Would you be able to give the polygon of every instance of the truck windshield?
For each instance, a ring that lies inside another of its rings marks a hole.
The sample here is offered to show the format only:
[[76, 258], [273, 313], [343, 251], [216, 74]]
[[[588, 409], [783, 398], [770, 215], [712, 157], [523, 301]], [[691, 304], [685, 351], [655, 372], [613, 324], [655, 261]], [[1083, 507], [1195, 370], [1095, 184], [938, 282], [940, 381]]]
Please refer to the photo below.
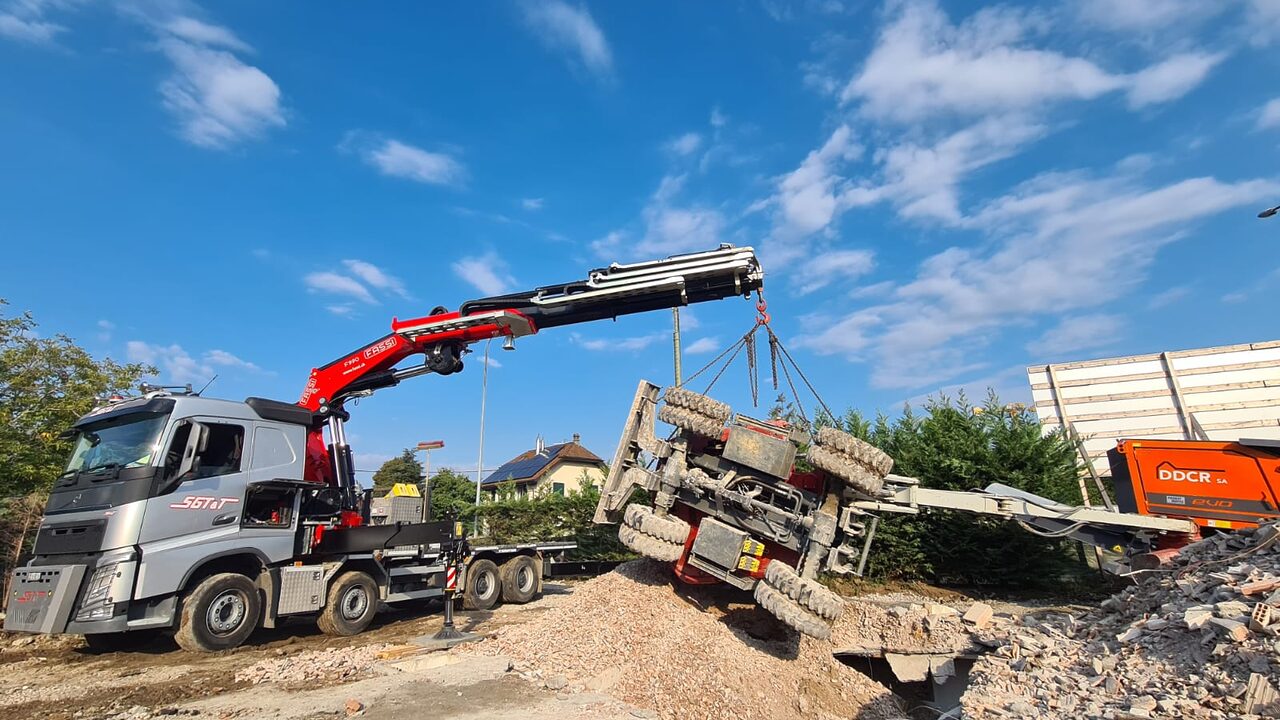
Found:
[[135, 413], [75, 428], [75, 445], [64, 475], [75, 472], [88, 472], [110, 468], [130, 468], [150, 465], [159, 453], [158, 443], [168, 417], [168, 413]]

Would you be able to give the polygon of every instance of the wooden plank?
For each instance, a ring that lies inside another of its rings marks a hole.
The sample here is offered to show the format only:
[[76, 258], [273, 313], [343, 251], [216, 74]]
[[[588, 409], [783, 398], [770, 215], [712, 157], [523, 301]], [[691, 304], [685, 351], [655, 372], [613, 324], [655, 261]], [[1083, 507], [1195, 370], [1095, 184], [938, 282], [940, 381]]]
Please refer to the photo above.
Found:
[[[1167, 371], [1160, 371], [1133, 374], [1057, 381], [1058, 387], [1064, 388], [1158, 379], [1167, 377]], [[1178, 370], [1179, 375], [1185, 376], [1192, 375], [1201, 375], [1255, 369], [1280, 368], [1280, 359], [1276, 360], [1228, 364]], [[1040, 390], [1049, 389], [1049, 384], [1045, 383], [1031, 384], [1032, 390]], [[1173, 367], [1168, 362], [1164, 367]]]
[[[1167, 407], [1154, 408], [1087, 414], [1074, 415], [1073, 420], [1077, 425], [1093, 421], [1134, 417], [1144, 417], [1171, 414], [1175, 411]], [[1280, 400], [1270, 398], [1254, 401], [1245, 401], [1198, 405], [1191, 405], [1189, 409], [1193, 412], [1211, 412], [1215, 411], [1260, 408], [1275, 406], [1280, 406]], [[1042, 423], [1059, 424], [1056, 417], [1048, 417], [1041, 420]]]
[[[1280, 347], [1280, 341], [1264, 341], [1266, 342], [1247, 343], [1223, 346], [1172, 351], [1167, 354], [1174, 358], [1197, 357], [1201, 356], [1268, 349]], [[1060, 370], [1072, 370], [1160, 360], [1160, 353], [1145, 354], [1054, 364]], [[1044, 366], [1028, 366], [1028, 373], [1041, 370]]]
[[[1184, 430], [1181, 426], [1165, 426], [1167, 427], [1138, 428], [1087, 433], [1087, 439], [1118, 438], [1133, 438], [1138, 439], [1152, 435], [1183, 434]], [[1255, 420], [1235, 422], [1211, 423], [1202, 424], [1202, 428], [1207, 431], [1214, 430], [1244, 429], [1280, 426], [1280, 420], [1271, 419], [1261, 421]]]
[[[1153, 390], [1128, 393], [1118, 393], [1070, 398], [1070, 404], [1076, 404], [1088, 402], [1098, 402], [1155, 397], [1164, 397], [1170, 394], [1166, 391]], [[1280, 380], [1267, 380], [1192, 387], [1185, 388], [1185, 394], [1209, 393], [1225, 390], [1257, 388], [1262, 387], [1280, 387]], [[1047, 401], [1036, 401], [1036, 407], [1053, 407], [1054, 404]]]
[[1185, 434], [1188, 439], [1194, 439], [1194, 433], [1190, 414], [1187, 409], [1186, 401], [1179, 383], [1177, 373], [1174, 369], [1168, 353], [1161, 353], [1161, 360], [1166, 373], [1169, 384], [1176, 402], [1175, 407], [1185, 429]]

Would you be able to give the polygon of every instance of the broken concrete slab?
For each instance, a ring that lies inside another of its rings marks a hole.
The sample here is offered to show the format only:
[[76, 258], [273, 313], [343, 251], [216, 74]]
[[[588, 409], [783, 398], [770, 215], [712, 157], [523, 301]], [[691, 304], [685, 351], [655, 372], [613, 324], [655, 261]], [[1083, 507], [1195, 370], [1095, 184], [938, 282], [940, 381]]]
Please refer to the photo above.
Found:
[[892, 653], [886, 653], [884, 657], [896, 677], [903, 682], [917, 682], [927, 680], [931, 665], [931, 656], [921, 654], [911, 655]]
[[990, 622], [994, 614], [993, 608], [989, 605], [985, 603], [978, 602], [973, 604], [965, 613], [962, 617], [963, 621], [979, 629], [985, 628]]

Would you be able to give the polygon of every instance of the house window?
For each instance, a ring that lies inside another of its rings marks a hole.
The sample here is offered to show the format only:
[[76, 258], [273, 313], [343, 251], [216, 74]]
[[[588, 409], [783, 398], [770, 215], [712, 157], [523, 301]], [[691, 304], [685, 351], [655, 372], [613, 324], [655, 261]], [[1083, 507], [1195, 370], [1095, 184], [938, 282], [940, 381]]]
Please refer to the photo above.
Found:
[[558, 482], [552, 483], [552, 493], [557, 495], [564, 496], [565, 492], [565, 484]]

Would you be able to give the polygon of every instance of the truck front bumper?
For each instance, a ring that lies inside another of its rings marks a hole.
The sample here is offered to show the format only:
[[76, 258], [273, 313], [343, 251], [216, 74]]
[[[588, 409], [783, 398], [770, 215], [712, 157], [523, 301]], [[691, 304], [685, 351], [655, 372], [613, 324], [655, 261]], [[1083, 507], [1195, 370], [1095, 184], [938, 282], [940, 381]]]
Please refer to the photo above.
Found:
[[13, 572], [4, 626], [5, 631], [28, 632], [50, 634], [65, 632], [72, 613], [87, 566], [83, 564], [69, 564], [18, 568]]

